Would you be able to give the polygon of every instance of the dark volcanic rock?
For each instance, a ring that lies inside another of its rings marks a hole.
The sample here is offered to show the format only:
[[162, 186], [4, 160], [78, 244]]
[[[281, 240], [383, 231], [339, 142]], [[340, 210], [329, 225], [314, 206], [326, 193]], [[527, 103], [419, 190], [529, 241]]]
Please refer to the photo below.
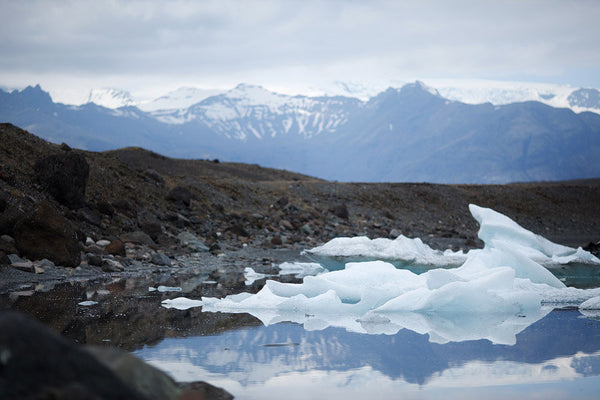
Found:
[[21, 255], [33, 260], [46, 258], [58, 265], [66, 267], [75, 267], [80, 264], [81, 258], [77, 236], [76, 232], [71, 223], [47, 202], [40, 202], [30, 213], [17, 222], [14, 228], [14, 238], [18, 249]]
[[125, 233], [120, 237], [121, 241], [126, 242], [145, 245], [155, 245], [155, 243], [149, 235], [142, 231], [135, 231], [133, 232]]
[[181, 203], [186, 206], [190, 206], [191, 201], [194, 197], [190, 190], [181, 186], [177, 186], [170, 190], [167, 196], [167, 199], [176, 203]]
[[126, 256], [126, 252], [125, 247], [123, 242], [119, 240], [115, 240], [108, 243], [110, 244], [105, 247], [105, 249], [108, 254], [121, 256], [125, 257]]
[[171, 261], [169, 257], [164, 254], [160, 253], [153, 253], [151, 257], [151, 263], [156, 265], [163, 266], [171, 266]]
[[336, 206], [331, 209], [331, 212], [338, 217], [344, 219], [348, 219], [349, 217], [349, 213], [346, 204], [343, 204]]
[[64, 205], [71, 208], [76, 208], [81, 207], [84, 203], [86, 186], [89, 174], [89, 166], [84, 155], [71, 151], [67, 151], [60, 154], [54, 154], [43, 157], [37, 160], [35, 164], [35, 172], [40, 183], [48, 193], [49, 193], [58, 201]]
[[3, 310], [0, 314], [0, 399], [22, 399], [26, 398], [49, 399], [143, 399], [143, 396], [127, 385], [108, 368], [83, 349], [71, 343], [39, 322], [23, 314]]
[[175, 381], [163, 372], [139, 359], [133, 355], [124, 351], [114, 348], [90, 346], [87, 350], [119, 376], [122, 380], [149, 399], [155, 400], [174, 399], [178, 396], [181, 390]]

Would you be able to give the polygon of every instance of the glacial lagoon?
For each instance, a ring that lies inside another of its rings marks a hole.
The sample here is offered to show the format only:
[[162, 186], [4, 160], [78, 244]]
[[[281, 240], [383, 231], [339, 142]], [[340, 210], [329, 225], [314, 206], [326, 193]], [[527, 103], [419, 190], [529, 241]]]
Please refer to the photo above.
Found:
[[[510, 219], [491, 210], [472, 207], [472, 212], [481, 226], [479, 234], [486, 247], [465, 253], [438, 252], [414, 239], [389, 240], [340, 238], [308, 252], [316, 262], [289, 262], [279, 265], [280, 274], [260, 274], [247, 267], [245, 284], [223, 291], [219, 284], [204, 277], [191, 277], [185, 282], [172, 282], [152, 276], [92, 282], [70, 282], [0, 296], [0, 306], [29, 312], [76, 342], [121, 347], [172, 375], [178, 382], [203, 380], [226, 389], [238, 399], [299, 399], [309, 398], [360, 399], [370, 396], [385, 399], [399, 398], [500, 399], [515, 398], [596, 399], [600, 381], [600, 260], [583, 250], [557, 245], [516, 225]], [[345, 260], [343, 269], [327, 270], [331, 264], [317, 262], [328, 257]], [[411, 272], [411, 261], [418, 267]]]

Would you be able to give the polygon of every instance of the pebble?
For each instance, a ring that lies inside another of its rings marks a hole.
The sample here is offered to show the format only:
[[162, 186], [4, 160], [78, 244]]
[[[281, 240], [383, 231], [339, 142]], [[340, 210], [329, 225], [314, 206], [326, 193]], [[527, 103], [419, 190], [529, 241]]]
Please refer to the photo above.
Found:
[[101, 264], [101, 269], [106, 272], [119, 272], [124, 270], [124, 269], [123, 265], [119, 262], [115, 260], [108, 258], [103, 258]]
[[97, 246], [104, 247], [108, 246], [110, 243], [110, 241], [109, 240], [101, 239], [103, 240], [98, 240], [96, 243]]
[[18, 262], [14, 262], [10, 265], [14, 268], [25, 272], [35, 272], [34, 264], [30, 261], [19, 261]]
[[154, 253], [151, 257], [151, 263], [160, 266], [171, 266], [171, 261], [169, 257], [164, 254], [160, 253]]

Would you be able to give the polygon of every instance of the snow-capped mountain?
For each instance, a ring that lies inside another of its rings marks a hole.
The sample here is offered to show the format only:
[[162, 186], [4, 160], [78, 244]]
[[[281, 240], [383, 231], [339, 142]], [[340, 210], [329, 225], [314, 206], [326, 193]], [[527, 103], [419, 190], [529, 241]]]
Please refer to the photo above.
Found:
[[204, 89], [189, 87], [181, 87], [162, 96], [150, 101], [138, 102], [137, 107], [146, 112], [169, 111], [183, 109], [185, 109], [211, 96], [217, 95], [223, 92], [223, 90], [217, 89]]
[[114, 109], [129, 106], [135, 106], [137, 103], [129, 92], [122, 90], [110, 88], [106, 88], [102, 89], [91, 89], [84, 103], [93, 103], [100, 106]]
[[433, 80], [426, 82], [438, 90], [441, 95], [449, 99], [469, 104], [479, 104], [490, 103], [496, 105], [503, 105], [520, 102], [531, 101], [537, 101], [558, 108], [568, 108], [576, 112], [590, 111], [600, 114], [600, 92], [596, 89], [581, 89], [566, 85], [518, 82], [508, 82], [477, 80], [450, 81]]
[[188, 108], [170, 111], [159, 111], [151, 113], [160, 121], [171, 124], [182, 124], [196, 121], [202, 123], [225, 137], [245, 140], [251, 137], [258, 139], [280, 135], [297, 134], [304, 137], [311, 137], [326, 132], [332, 132], [347, 121], [349, 116], [362, 103], [358, 99], [342, 97], [313, 97], [284, 95], [269, 91], [260, 86], [241, 84], [235, 88], [219, 95], [210, 97]]
[[[85, 101], [113, 109], [125, 106], [135, 106], [144, 111], [150, 113], [163, 122], [173, 124], [186, 123], [196, 118], [188, 109], [212, 97], [223, 95], [247, 109], [249, 105], [267, 105], [273, 111], [272, 104], [295, 103], [294, 107], [301, 109], [306, 108], [306, 104], [298, 106], [298, 98], [350, 97], [365, 102], [388, 88], [399, 88], [408, 83], [398, 80], [376, 80], [368, 82], [339, 81], [313, 86], [300, 87], [291, 95], [289, 91], [284, 94], [272, 92], [259, 86], [242, 84], [232, 90], [183, 87], [152, 100], [140, 101], [127, 92], [119, 89], [92, 89]], [[501, 105], [529, 101], [537, 101], [558, 108], [568, 108], [578, 113], [588, 111], [600, 114], [600, 91], [593, 88], [577, 88], [566, 85], [520, 82], [513, 82], [478, 80], [440, 80], [433, 79], [424, 81], [428, 87], [434, 88], [445, 98], [469, 104], [479, 104], [490, 103], [494, 105]], [[213, 116], [219, 113], [206, 105], [202, 107], [196, 107], [195, 113], [205, 108], [209, 114]]]
[[[11, 122], [51, 141], [89, 150], [104, 150], [130, 146], [139, 146], [168, 156], [191, 158], [218, 158], [225, 161], [247, 162], [291, 170], [331, 180], [348, 181], [365, 181], [461, 183], [501, 183], [519, 181], [561, 180], [600, 177], [600, 115], [592, 112], [576, 113], [566, 108], [555, 108], [537, 101], [530, 101], [496, 105], [488, 103], [472, 104], [446, 98], [443, 92], [416, 81], [398, 88], [390, 88], [365, 101], [350, 97], [317, 97], [282, 95], [257, 86], [242, 84], [227, 92], [206, 98], [186, 108], [146, 112], [132, 106], [110, 109], [92, 103], [76, 106], [54, 103], [49, 95], [38, 86], [8, 93], [0, 90], [0, 122]], [[572, 90], [567, 97], [578, 107], [594, 106], [597, 99], [597, 90]]]

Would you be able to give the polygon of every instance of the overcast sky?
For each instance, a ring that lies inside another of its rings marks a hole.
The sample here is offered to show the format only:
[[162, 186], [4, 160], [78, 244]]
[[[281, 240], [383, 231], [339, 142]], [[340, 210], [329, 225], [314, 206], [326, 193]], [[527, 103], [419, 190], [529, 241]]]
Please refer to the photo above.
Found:
[[100, 0], [48, 1], [0, 0], [0, 85], [9, 89], [39, 83], [61, 102], [73, 99], [92, 88], [113, 87], [130, 91], [139, 96], [158, 94], [182, 86], [229, 88], [241, 82], [259, 84], [272, 89], [291, 90], [341, 80], [367, 83], [385, 80], [406, 81], [431, 78], [470, 78], [557, 83], [600, 88], [600, 1], [526, 1], [377, 1], [369, 0], [227, 1], [104, 1]]

